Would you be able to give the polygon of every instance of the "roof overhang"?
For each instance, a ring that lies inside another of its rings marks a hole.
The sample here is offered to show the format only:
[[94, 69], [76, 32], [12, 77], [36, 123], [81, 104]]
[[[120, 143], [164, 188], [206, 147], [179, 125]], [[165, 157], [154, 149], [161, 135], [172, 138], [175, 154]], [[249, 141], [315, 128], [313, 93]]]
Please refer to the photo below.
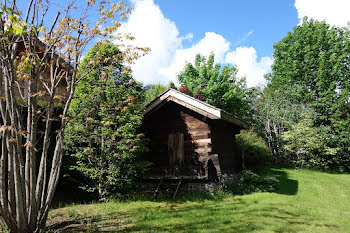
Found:
[[178, 91], [173, 89], [168, 89], [147, 105], [144, 111], [144, 116], [148, 116], [148, 115], [161, 107], [168, 102], [171, 101], [183, 106], [211, 119], [221, 119], [244, 128], [249, 128], [248, 124], [242, 120], [236, 117], [231, 114], [226, 112], [207, 103], [194, 98]]

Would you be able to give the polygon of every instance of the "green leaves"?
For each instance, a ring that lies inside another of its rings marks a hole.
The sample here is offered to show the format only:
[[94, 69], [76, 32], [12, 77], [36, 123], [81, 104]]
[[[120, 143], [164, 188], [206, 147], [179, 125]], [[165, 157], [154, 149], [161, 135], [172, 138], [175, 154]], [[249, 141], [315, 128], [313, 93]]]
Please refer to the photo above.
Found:
[[11, 13], [8, 18], [9, 18], [9, 20], [13, 22], [17, 22], [17, 17], [13, 16], [15, 15]]
[[187, 87], [189, 90], [189, 94], [195, 97], [204, 97], [208, 103], [233, 114], [245, 118], [248, 114], [248, 105], [246, 101], [247, 89], [245, 85], [245, 79], [237, 79], [237, 67], [225, 65], [222, 68], [220, 64], [214, 64], [214, 56], [212, 53], [207, 60], [204, 56], [197, 54], [194, 62], [194, 66], [190, 63], [186, 64], [183, 70], [178, 75], [179, 82], [183, 87]]
[[15, 29], [16, 34], [22, 36], [23, 33], [23, 29], [17, 26], [13, 26], [14, 31]]
[[[4, 29], [3, 33], [1, 36], [1, 37], [6, 36], [10, 36], [14, 34], [20, 36], [22, 36], [25, 32], [26, 34], [27, 24], [28, 23], [23, 22], [21, 19], [20, 15], [14, 9], [5, 7], [6, 6], [1, 5], [0, 15], [6, 23], [7, 25]], [[4, 18], [2, 17], [5, 16]]]
[[28, 64], [25, 64], [23, 67], [25, 71], [29, 71], [33, 68], [32, 65]]
[[[330, 27], [327, 23], [313, 20], [308, 20], [305, 18], [302, 25], [294, 27], [293, 31], [288, 33], [283, 39], [274, 45], [274, 62], [268, 86], [268, 99], [273, 99], [273, 96], [288, 89], [293, 86], [298, 86], [294, 94], [294, 100], [285, 102], [290, 102], [290, 107], [283, 105], [287, 109], [291, 109], [295, 101], [301, 104], [300, 112], [306, 109], [310, 109], [315, 112], [315, 117], [311, 123], [306, 128], [304, 120], [291, 121], [286, 130], [293, 130], [294, 136], [298, 132], [294, 125], [296, 122], [300, 132], [306, 134], [293, 137], [296, 138], [311, 140], [317, 138], [317, 127], [321, 128], [326, 127], [328, 130], [326, 137], [333, 142], [328, 145], [331, 150], [316, 150], [316, 144], [311, 141], [300, 141], [299, 144], [304, 145], [302, 151], [308, 151], [308, 154], [315, 156], [314, 160], [323, 156], [329, 156], [327, 163], [333, 163], [332, 168], [341, 169], [345, 167], [350, 168], [350, 159], [348, 147], [350, 149], [350, 115], [341, 113], [345, 106], [349, 106], [350, 96], [350, 68], [350, 33], [349, 28]], [[284, 147], [290, 153], [295, 153], [296, 147]], [[281, 115], [282, 120], [292, 119], [291, 114], [286, 116]], [[329, 151], [337, 152], [330, 157]], [[269, 110], [268, 113], [274, 112], [274, 110]], [[280, 99], [275, 99], [276, 104]], [[289, 138], [284, 141], [289, 143]], [[308, 148], [304, 148], [307, 144]]]
[[87, 54], [84, 59], [80, 68], [80, 72], [84, 73], [92, 67], [88, 64], [94, 63], [98, 60], [102, 61], [99, 65], [94, 67], [91, 73], [84, 78], [78, 85], [76, 89], [76, 93], [69, 112], [74, 118], [70, 121], [66, 131], [67, 153], [74, 157], [76, 164], [72, 166], [72, 169], [77, 170], [88, 179], [93, 186], [94, 190], [99, 192], [100, 198], [107, 196], [110, 191], [121, 191], [126, 190], [135, 185], [138, 177], [144, 172], [146, 163], [143, 163], [140, 159], [141, 154], [146, 150], [144, 137], [138, 137], [139, 129], [142, 119], [143, 90], [141, 85], [133, 80], [125, 70], [121, 60], [109, 59], [121, 53], [117, 47], [111, 43], [106, 41], [97, 43]]
[[282, 137], [285, 143], [284, 148], [286, 151], [295, 156], [294, 162], [298, 165], [305, 167], [321, 167], [328, 170], [333, 162], [331, 158], [336, 155], [339, 149], [331, 145], [330, 128], [325, 126], [314, 127], [314, 123], [312, 111], [307, 113], [303, 115], [303, 118], [298, 123], [291, 126], [291, 129], [284, 133], [283, 133]]

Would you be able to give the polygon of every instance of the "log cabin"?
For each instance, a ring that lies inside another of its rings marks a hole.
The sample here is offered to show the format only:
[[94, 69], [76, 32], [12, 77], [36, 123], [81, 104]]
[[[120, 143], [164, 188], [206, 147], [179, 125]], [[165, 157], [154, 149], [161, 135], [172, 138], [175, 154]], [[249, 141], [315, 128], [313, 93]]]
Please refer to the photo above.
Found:
[[145, 179], [175, 179], [181, 177], [181, 179], [202, 180], [215, 180], [220, 178], [223, 173], [236, 173], [242, 169], [242, 158], [235, 142], [235, 135], [240, 133], [240, 130], [249, 126], [240, 119], [218, 108], [173, 89], [168, 89], [146, 106], [144, 113], [144, 117], [142, 128], [145, 134], [149, 139], [149, 152], [145, 154], [145, 160], [151, 162], [152, 164], [149, 170], [145, 175]]

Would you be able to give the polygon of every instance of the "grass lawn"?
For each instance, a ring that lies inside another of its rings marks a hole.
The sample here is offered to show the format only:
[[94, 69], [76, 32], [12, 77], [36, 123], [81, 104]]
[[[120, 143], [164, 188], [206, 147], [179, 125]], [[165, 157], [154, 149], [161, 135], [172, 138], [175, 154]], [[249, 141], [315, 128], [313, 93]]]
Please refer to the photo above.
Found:
[[61, 208], [53, 209], [50, 213], [48, 224], [52, 231], [63, 232], [350, 232], [350, 174], [332, 174], [308, 170], [278, 169], [272, 169], [271, 173], [281, 180], [278, 191], [271, 193], [257, 193], [241, 196], [226, 195], [222, 197], [193, 198], [183, 198], [173, 201], [137, 201], [101, 203], [81, 205], [73, 205]]

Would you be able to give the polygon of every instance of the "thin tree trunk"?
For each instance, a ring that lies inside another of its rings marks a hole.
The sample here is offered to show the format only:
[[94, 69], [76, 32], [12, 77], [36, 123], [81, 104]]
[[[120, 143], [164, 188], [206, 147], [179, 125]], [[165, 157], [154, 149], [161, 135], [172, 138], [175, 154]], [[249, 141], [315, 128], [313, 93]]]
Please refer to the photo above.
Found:
[[[87, 3], [80, 18], [70, 18], [70, 11], [74, 8], [75, 0], [70, 0], [63, 12], [63, 17], [58, 11], [49, 30], [42, 32], [41, 27], [50, 4], [50, 0], [46, 1], [30, 0], [25, 16], [19, 15], [16, 1], [4, 0], [2, 14], [0, 18], [0, 107], [1, 116], [0, 141], [1, 148], [0, 163], [0, 223], [4, 224], [12, 232], [38, 232], [45, 226], [48, 213], [59, 178], [62, 161], [63, 139], [68, 109], [72, 100], [77, 82], [77, 71], [82, 52], [92, 39], [98, 36], [105, 37], [103, 30], [97, 28], [89, 28], [84, 26], [87, 21], [86, 13], [93, 7], [93, 3]], [[54, 104], [56, 100], [55, 91], [63, 82], [67, 88], [65, 94], [64, 107], [56, 140], [51, 139]], [[42, 95], [45, 102], [50, 104], [42, 110], [46, 115], [46, 120], [43, 139], [42, 150], [39, 155], [38, 149], [38, 120], [42, 117], [38, 115], [38, 102]], [[11, 30], [13, 18], [20, 27], [26, 23], [30, 22], [19, 34], [17, 30]], [[113, 6], [113, 14], [119, 12], [121, 17], [128, 12], [125, 5], [125, 12], [118, 6]], [[55, 140], [56, 144], [53, 154], [49, 154], [49, 147]], [[18, 106], [18, 99], [22, 99], [26, 106]], [[101, 11], [110, 4], [100, 3]], [[51, 167], [46, 163], [52, 158]], [[37, 167], [36, 160], [40, 159], [39, 167]], [[80, 74], [79, 80], [83, 77], [87, 74]], [[23, 112], [28, 114], [24, 120]], [[23, 87], [28, 94], [22, 93]], [[137, 56], [130, 51], [130, 56]], [[38, 4], [44, 4], [39, 9]], [[49, 78], [45, 75], [50, 72]], [[24, 22], [20, 19], [24, 17]]]

